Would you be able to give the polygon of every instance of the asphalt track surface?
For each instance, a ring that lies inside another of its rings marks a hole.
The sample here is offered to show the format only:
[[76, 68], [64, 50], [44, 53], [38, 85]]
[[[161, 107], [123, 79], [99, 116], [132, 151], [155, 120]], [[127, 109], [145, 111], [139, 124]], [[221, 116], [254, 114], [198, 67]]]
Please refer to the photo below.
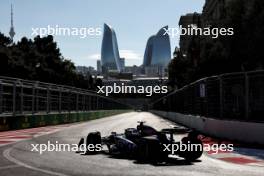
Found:
[[[157, 129], [167, 128], [175, 124], [150, 113], [144, 112], [132, 112], [130, 113], [122, 114], [78, 124], [67, 128], [61, 131], [51, 134], [16, 143], [11, 145], [0, 147], [1, 156], [0, 157], [0, 176], [24, 176], [22, 175], [30, 176], [59, 175], [57, 176], [84, 175], [126, 175], [141, 176], [147, 175], [168, 176], [172, 175], [187, 176], [214, 176], [218, 175], [233, 176], [264, 176], [264, 171], [263, 167], [238, 165], [218, 160], [211, 158], [206, 155], [201, 156], [200, 161], [192, 163], [187, 163], [182, 159], [179, 158], [173, 159], [168, 164], [159, 166], [146, 163], [139, 163], [134, 160], [114, 158], [104, 154], [92, 155], [81, 155], [74, 152], [44, 152], [41, 156], [39, 153], [31, 151], [32, 147], [31, 144], [47, 144], [48, 141], [69, 144], [73, 144], [77, 143], [81, 137], [86, 136], [88, 132], [95, 131], [100, 131], [102, 136], [107, 135], [113, 131], [120, 132], [129, 127], [134, 127], [137, 125], [137, 121], [142, 120], [153, 126]], [[180, 138], [183, 136], [179, 136], [175, 138]]]

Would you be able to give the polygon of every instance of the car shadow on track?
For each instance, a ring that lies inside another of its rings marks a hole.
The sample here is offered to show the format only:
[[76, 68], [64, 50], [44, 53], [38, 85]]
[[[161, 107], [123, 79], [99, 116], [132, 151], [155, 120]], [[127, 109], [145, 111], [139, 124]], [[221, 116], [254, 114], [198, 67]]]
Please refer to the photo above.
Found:
[[149, 164], [155, 166], [183, 166], [194, 165], [196, 163], [201, 162], [201, 160], [196, 160], [191, 162], [183, 159], [174, 157], [170, 157], [165, 160], [161, 162], [156, 162], [149, 160], [138, 160], [134, 157], [130, 157], [121, 155], [112, 155], [107, 152], [101, 152], [101, 153], [94, 154], [96, 153], [90, 153], [82, 154], [83, 156], [94, 155], [101, 155], [108, 156], [108, 158], [122, 160], [128, 160], [133, 161], [134, 164]]
[[116, 159], [121, 159], [132, 160], [134, 164], [149, 164], [155, 166], [183, 166], [194, 165], [194, 163], [201, 162], [201, 160], [198, 160], [190, 162], [183, 159], [177, 158], [169, 158], [161, 162], [157, 162], [149, 160], [140, 161], [135, 159], [136, 158], [130, 158], [119, 156], [109, 156], [109, 158]]

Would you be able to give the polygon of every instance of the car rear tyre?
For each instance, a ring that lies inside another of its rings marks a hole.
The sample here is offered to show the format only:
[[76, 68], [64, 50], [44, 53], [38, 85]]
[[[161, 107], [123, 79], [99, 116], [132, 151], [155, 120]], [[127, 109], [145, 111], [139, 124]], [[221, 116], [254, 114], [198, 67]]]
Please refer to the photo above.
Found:
[[189, 146], [187, 150], [183, 151], [181, 151], [180, 156], [181, 158], [182, 156], [185, 160], [190, 161], [194, 161], [201, 157], [201, 156], [203, 152], [203, 145], [201, 141], [201, 140], [195, 138], [185, 137], [182, 140], [182, 144], [184, 144], [188, 146]]

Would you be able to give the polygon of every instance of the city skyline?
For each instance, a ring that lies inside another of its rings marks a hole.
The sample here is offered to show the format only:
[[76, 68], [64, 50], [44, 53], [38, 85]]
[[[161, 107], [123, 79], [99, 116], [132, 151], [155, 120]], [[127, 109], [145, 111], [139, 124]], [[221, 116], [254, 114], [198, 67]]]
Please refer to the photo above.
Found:
[[[110, 24], [115, 29], [118, 41], [120, 56], [126, 59], [126, 65], [142, 65], [145, 47], [148, 38], [162, 26], [169, 25], [169, 27], [177, 27], [180, 16], [192, 11], [200, 12], [202, 11], [204, 0], [199, 1], [191, 0], [187, 2], [182, 0], [177, 1], [167, 0], [165, 4], [164, 1], [157, 1], [154, 3], [148, 0], [144, 1], [123, 1], [117, 0], [110, 3], [102, 0], [96, 2], [79, 0], [76, 4], [66, 0], [58, 2], [48, 1], [37, 3], [31, 0], [27, 0], [22, 2], [17, 0], [0, 2], [0, 18], [1, 22], [0, 27], [0, 32], [7, 36], [10, 29], [10, 8], [11, 2], [14, 6], [14, 26], [16, 30], [15, 43], [24, 36], [28, 38], [35, 38], [31, 36], [32, 28], [52, 26], [58, 25], [64, 27], [99, 27], [103, 29], [103, 23]], [[83, 39], [75, 36], [56, 36], [54, 37], [57, 42], [62, 54], [65, 58], [70, 59], [77, 65], [90, 66], [96, 67], [96, 60], [100, 58], [101, 43], [103, 35], [98, 36], [94, 36]], [[179, 38], [171, 38], [171, 51], [178, 45]]]

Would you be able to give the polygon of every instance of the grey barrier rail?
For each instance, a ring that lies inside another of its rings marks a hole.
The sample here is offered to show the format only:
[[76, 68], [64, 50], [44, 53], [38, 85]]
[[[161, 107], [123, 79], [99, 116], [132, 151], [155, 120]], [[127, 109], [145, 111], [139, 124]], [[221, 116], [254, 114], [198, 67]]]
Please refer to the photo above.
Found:
[[53, 84], [40, 82], [36, 81], [30, 81], [26, 80], [0, 76], [0, 116], [15, 116], [28, 114], [49, 113], [57, 113], [85, 111], [100, 110], [125, 109], [129, 109], [129, 107], [119, 102], [109, 98], [96, 94], [96, 92], [77, 88], [73, 87]]
[[245, 121], [264, 122], [264, 70], [259, 70], [261, 71], [231, 73], [204, 78], [188, 85], [178, 90], [176, 90], [161, 98], [152, 102], [150, 105], [150, 109], [161, 111], [174, 112], [185, 114], [208, 117], [218, 119], [225, 119]]

